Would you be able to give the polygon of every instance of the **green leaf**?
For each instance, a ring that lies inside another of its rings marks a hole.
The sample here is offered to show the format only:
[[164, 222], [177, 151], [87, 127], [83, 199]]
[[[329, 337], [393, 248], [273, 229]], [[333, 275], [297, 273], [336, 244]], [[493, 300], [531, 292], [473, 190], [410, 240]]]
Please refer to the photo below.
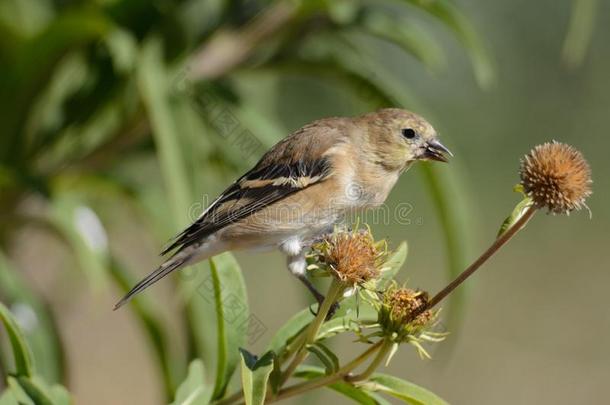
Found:
[[59, 382], [63, 377], [64, 372], [63, 351], [58, 333], [58, 329], [49, 306], [32, 292], [22, 277], [22, 273], [13, 267], [0, 249], [0, 294], [6, 303], [20, 310], [33, 315], [34, 322], [30, 322], [29, 328], [24, 331], [36, 362], [37, 370], [48, 382]]
[[272, 351], [276, 353], [280, 356], [287, 344], [293, 340], [314, 318], [314, 316], [309, 309], [305, 309], [296, 314], [283, 325], [275, 334], [267, 347], [267, 351]]
[[0, 319], [4, 325], [10, 342], [16, 369], [15, 374], [17, 376], [24, 376], [28, 377], [32, 375], [34, 366], [33, 365], [32, 354], [22, 331], [11, 313], [6, 306], [0, 302]]
[[492, 60], [485, 47], [482, 40], [471, 23], [450, 0], [402, 0], [424, 10], [437, 18], [445, 24], [456, 34], [457, 38], [467, 51], [470, 58], [477, 81], [482, 88], [487, 88], [495, 82], [495, 70]]
[[319, 342], [317, 342], [307, 346], [307, 350], [315, 355], [323, 364], [327, 375], [334, 374], [339, 368], [339, 360], [337, 356], [326, 346]]
[[499, 237], [507, 231], [514, 223], [518, 221], [533, 204], [533, 200], [527, 196], [517, 204], [511, 213], [503, 222], [496, 237]]
[[47, 392], [45, 392], [43, 388], [37, 384], [32, 380], [26, 377], [21, 377], [16, 377], [16, 380], [20, 386], [27, 395], [31, 399], [34, 404], [39, 405], [54, 405], [53, 401], [52, 401]]
[[244, 397], [246, 405], [262, 405], [265, 401], [267, 386], [269, 378], [274, 366], [274, 360], [275, 354], [272, 352], [268, 352], [259, 359], [255, 356], [243, 349], [240, 349], [241, 357], [241, 374]]
[[406, 260], [408, 253], [408, 246], [406, 241], [404, 241], [387, 257], [383, 266], [383, 270], [377, 282], [377, 286], [382, 288], [390, 281], [395, 278], [396, 275], [403, 265]]
[[[370, 405], [385, 404], [383, 400], [379, 401], [370, 393], [366, 392], [362, 388], [343, 382], [338, 382], [326, 386], [326, 387], [347, 397], [359, 404], [366, 405]], [[295, 373], [294, 376], [298, 378], [303, 378], [309, 380], [322, 377], [326, 375], [323, 369], [313, 366], [300, 366]]]
[[206, 376], [204, 364], [200, 359], [194, 359], [189, 366], [187, 378], [181, 383], [176, 392], [175, 401], [170, 405], [205, 405], [209, 404], [212, 394], [213, 387], [206, 382]]
[[247, 333], [249, 314], [245, 284], [238, 264], [232, 255], [227, 252], [210, 259], [211, 273], [214, 291], [214, 299], [216, 308], [217, 326], [217, 353], [218, 357], [216, 379], [214, 390], [214, 398], [222, 397], [240, 359], [239, 348], [245, 345], [247, 338]]
[[8, 390], [10, 391], [15, 399], [19, 405], [36, 405], [24, 389], [20, 384], [16, 377], [10, 377], [10, 375], [7, 379]]
[[406, 403], [413, 405], [448, 405], [448, 403], [433, 393], [421, 387], [409, 382], [396, 377], [384, 374], [374, 374], [368, 381], [358, 385], [368, 391], [381, 392], [400, 399]]
[[[210, 273], [202, 271], [205, 265], [200, 265], [186, 270], [197, 277], [211, 275], [202, 281], [182, 272], [181, 286], [191, 294], [187, 303], [189, 344], [198, 351], [199, 357], [206, 359], [209, 368], [216, 368], [216, 377], [213, 398], [222, 397], [239, 361], [238, 348], [244, 345], [247, 335], [249, 314], [244, 283], [238, 264], [229, 253], [225, 253], [210, 261]], [[160, 38], [155, 37], [145, 42], [138, 65], [138, 83], [152, 128], [153, 135], [165, 186], [170, 199], [173, 221], [176, 227], [184, 225], [189, 218], [189, 207], [192, 201], [187, 160], [183, 151], [181, 134], [174, 109], [173, 97], [180, 97], [170, 86], [176, 84], [169, 78], [173, 77], [165, 65]], [[215, 342], [213, 331], [216, 330]]]
[[[70, 405], [72, 402], [70, 395], [64, 387], [57, 385], [49, 386], [43, 380], [36, 376], [31, 377], [21, 376], [16, 377], [8, 377], [8, 389], [14, 401], [20, 405]], [[2, 399], [0, 399], [0, 404], [2, 403]]]
[[[355, 309], [351, 309], [343, 315], [339, 314], [329, 321], [325, 322], [320, 329], [317, 339], [322, 340], [327, 339], [341, 333], [348, 331], [356, 332], [359, 328], [358, 324], [367, 321], [373, 321], [377, 319], [377, 312], [372, 307], [362, 300], [359, 300]], [[342, 311], [350, 302], [343, 301], [340, 311]]]
[[169, 73], [165, 66], [162, 50], [161, 41], [156, 37], [147, 41], [144, 45], [139, 62], [138, 79], [139, 86], [151, 125], [164, 183], [171, 202], [172, 214], [175, 224], [181, 226], [188, 220], [188, 208], [192, 201], [192, 197], [189, 188], [189, 178], [181, 151], [180, 141], [181, 137], [171, 108], [170, 97], [170, 86]]

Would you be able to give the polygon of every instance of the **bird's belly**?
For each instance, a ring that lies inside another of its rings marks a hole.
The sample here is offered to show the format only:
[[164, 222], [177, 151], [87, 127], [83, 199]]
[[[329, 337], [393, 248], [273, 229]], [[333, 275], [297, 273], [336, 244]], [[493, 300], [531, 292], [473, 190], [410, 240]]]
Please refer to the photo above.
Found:
[[244, 250], [264, 251], [283, 245], [287, 241], [295, 238], [301, 241], [308, 241], [329, 230], [333, 227], [340, 217], [338, 213], [325, 215], [312, 217], [304, 216], [263, 216], [265, 215], [255, 216], [228, 226], [219, 232], [221, 239], [228, 242], [231, 250]]

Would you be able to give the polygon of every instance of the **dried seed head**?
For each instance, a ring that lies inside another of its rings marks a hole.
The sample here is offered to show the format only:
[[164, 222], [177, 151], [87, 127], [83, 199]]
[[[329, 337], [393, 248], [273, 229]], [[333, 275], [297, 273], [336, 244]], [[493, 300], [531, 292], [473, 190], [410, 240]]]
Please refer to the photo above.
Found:
[[405, 287], [398, 287], [394, 282], [383, 294], [377, 307], [378, 311], [378, 322], [381, 327], [383, 334], [397, 343], [406, 342], [413, 342], [417, 341], [424, 336], [428, 338], [436, 334], [430, 330], [434, 326], [438, 313], [430, 309], [426, 310], [419, 314], [413, 319], [413, 315], [417, 312], [422, 310], [428, 303], [428, 294], [423, 291], [410, 289]]
[[586, 198], [591, 195], [591, 173], [589, 165], [580, 152], [571, 146], [553, 141], [552, 143], [547, 143], [537, 146], [522, 159], [520, 171], [521, 183], [525, 191], [532, 199], [538, 208], [547, 207], [550, 212], [561, 214], [586, 207], [585, 202]]
[[335, 277], [344, 282], [351, 285], [361, 284], [378, 276], [381, 259], [384, 253], [378, 249], [374, 240], [370, 232], [362, 230], [350, 232], [345, 231], [334, 233], [325, 238], [318, 250], [319, 260], [327, 265], [332, 271]]
[[377, 311], [377, 320], [380, 330], [376, 335], [380, 335], [396, 344], [407, 343], [415, 346], [421, 357], [430, 357], [422, 345], [425, 342], [438, 342], [444, 339], [447, 334], [433, 331], [438, 319], [439, 310], [425, 309], [428, 304], [428, 294], [424, 291], [398, 286], [396, 282], [392, 281], [387, 289], [372, 302]]
[[[404, 288], [391, 289], [385, 294], [384, 299], [390, 310], [390, 315], [393, 319], [395, 321], [401, 324], [409, 321], [413, 313], [427, 304], [428, 298], [428, 294], [423, 291]], [[417, 318], [413, 320], [415, 322], [428, 311], [424, 311], [424, 313], [420, 314]], [[423, 321], [424, 319], [419, 320]]]

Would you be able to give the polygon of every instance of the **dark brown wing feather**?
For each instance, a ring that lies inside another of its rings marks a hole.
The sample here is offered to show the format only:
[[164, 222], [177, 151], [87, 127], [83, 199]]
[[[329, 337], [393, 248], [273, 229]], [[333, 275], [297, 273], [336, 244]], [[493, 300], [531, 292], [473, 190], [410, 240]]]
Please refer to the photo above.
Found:
[[329, 159], [323, 155], [336, 141], [340, 132], [335, 121], [321, 120], [305, 127], [281, 141], [262, 157], [255, 167], [240, 178], [222, 193], [196, 221], [174, 238], [172, 242], [161, 254], [166, 254], [174, 250], [179, 251], [198, 242], [229, 224], [234, 223], [300, 190], [325, 180], [331, 173], [331, 165]]

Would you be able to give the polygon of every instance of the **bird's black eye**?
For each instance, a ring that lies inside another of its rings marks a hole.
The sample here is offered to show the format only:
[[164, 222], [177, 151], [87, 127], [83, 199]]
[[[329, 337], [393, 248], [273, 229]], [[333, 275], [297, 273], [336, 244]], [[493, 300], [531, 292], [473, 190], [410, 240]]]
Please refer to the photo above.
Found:
[[402, 134], [405, 138], [409, 139], [413, 139], [416, 135], [415, 131], [413, 129], [409, 128], [404, 128], [406, 129], [402, 129]]

